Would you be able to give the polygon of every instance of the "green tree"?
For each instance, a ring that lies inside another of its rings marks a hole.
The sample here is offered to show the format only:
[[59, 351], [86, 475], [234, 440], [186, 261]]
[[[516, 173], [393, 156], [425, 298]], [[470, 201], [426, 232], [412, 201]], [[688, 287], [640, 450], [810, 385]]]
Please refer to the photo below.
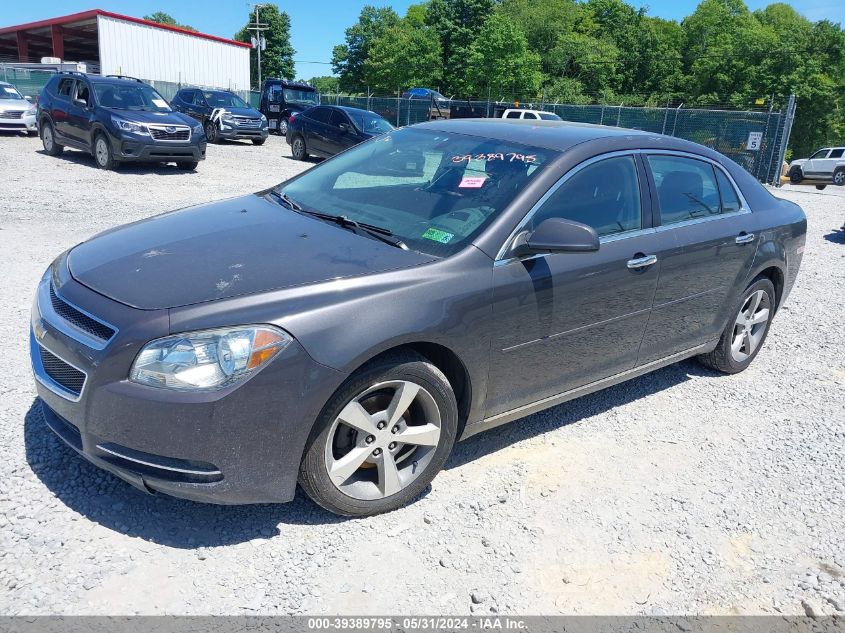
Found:
[[416, 26], [410, 21], [404, 20], [397, 25], [389, 28], [372, 42], [369, 53], [364, 65], [364, 74], [367, 85], [375, 92], [388, 94], [415, 86], [434, 87], [439, 85], [441, 78], [441, 53], [439, 39], [433, 30], [424, 26]]
[[345, 30], [345, 43], [335, 46], [332, 55], [332, 71], [340, 76], [340, 84], [342, 91], [359, 92], [367, 90], [364, 65], [368, 58], [371, 44], [389, 29], [398, 26], [400, 19], [399, 15], [392, 9], [388, 7], [378, 8], [368, 5], [361, 10], [357, 23]]
[[448, 94], [466, 94], [470, 86], [476, 84], [476, 78], [470, 77], [467, 72], [470, 48], [493, 10], [495, 0], [430, 0], [426, 10], [426, 23], [434, 29], [440, 41], [443, 76], [442, 91]]
[[335, 76], [316, 76], [308, 80], [307, 83], [316, 88], [318, 92], [325, 94], [336, 93], [339, 91], [339, 78]]
[[523, 32], [511, 21], [501, 14], [493, 14], [485, 23], [469, 50], [466, 75], [463, 83], [470, 94], [497, 97], [507, 95], [517, 98], [533, 98], [541, 85], [540, 55], [529, 49], [527, 40]]
[[175, 26], [181, 28], [192, 31], [196, 31], [196, 29], [190, 25], [178, 23], [174, 17], [167, 13], [162, 11], [158, 11], [146, 16], [145, 14], [144, 19], [150, 21], [171, 26]]
[[[290, 17], [286, 12], [280, 11], [276, 5], [264, 4], [258, 9], [260, 24], [266, 24], [268, 28], [263, 33], [266, 43], [265, 50], [261, 50], [261, 79], [274, 78], [293, 79], [295, 70], [293, 59], [295, 51], [290, 42]], [[254, 46], [250, 52], [251, 86], [258, 87], [258, 48]], [[250, 25], [255, 23], [255, 14], [251, 12], [247, 23], [234, 37], [237, 41], [250, 42], [253, 34], [249, 29]]]

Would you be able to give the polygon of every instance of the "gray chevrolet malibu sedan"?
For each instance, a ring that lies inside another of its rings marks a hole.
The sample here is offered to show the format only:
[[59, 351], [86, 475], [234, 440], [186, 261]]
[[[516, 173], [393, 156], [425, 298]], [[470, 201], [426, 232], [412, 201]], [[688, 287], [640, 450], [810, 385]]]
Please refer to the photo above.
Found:
[[340, 515], [368, 515], [395, 509], [420, 494], [443, 466], [457, 440], [690, 357], [726, 374], [745, 370], [762, 347], [772, 319], [794, 285], [805, 243], [806, 217], [797, 205], [775, 198], [743, 169], [714, 151], [683, 140], [630, 130], [554, 122], [456, 119], [411, 126], [359, 145], [276, 187], [240, 198], [180, 210], [104, 232], [58, 257], [41, 280], [32, 314], [31, 358], [45, 420], [52, 430], [84, 457], [142, 490], [213, 503], [285, 502], [293, 498], [297, 482], [314, 501]]

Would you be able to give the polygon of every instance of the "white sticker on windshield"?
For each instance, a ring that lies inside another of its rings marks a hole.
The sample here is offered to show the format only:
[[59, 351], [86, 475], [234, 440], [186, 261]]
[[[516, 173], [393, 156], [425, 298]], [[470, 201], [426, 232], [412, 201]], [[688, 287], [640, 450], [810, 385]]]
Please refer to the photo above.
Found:
[[157, 107], [164, 108], [168, 107], [168, 105], [166, 101], [162, 99], [153, 99], [153, 104], [157, 106]]

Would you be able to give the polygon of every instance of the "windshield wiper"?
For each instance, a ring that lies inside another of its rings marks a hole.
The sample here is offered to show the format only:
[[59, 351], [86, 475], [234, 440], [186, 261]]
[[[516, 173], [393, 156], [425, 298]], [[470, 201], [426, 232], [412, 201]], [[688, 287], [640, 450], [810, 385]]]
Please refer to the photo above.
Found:
[[302, 212], [303, 208], [294, 200], [284, 193], [272, 189], [267, 193], [269, 193], [277, 198], [286, 206], [292, 210], [298, 212]]

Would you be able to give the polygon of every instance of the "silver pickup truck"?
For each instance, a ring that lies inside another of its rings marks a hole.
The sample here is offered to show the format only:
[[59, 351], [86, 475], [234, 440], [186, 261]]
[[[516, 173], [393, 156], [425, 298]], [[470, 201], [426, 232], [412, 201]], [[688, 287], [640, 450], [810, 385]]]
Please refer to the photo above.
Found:
[[[845, 184], [845, 147], [829, 147], [817, 150], [813, 155], [806, 159], [798, 159], [790, 162], [788, 174], [792, 184], [799, 184], [805, 179], [830, 183], [841, 186]], [[817, 188], [823, 189], [825, 185], [817, 185]]]

